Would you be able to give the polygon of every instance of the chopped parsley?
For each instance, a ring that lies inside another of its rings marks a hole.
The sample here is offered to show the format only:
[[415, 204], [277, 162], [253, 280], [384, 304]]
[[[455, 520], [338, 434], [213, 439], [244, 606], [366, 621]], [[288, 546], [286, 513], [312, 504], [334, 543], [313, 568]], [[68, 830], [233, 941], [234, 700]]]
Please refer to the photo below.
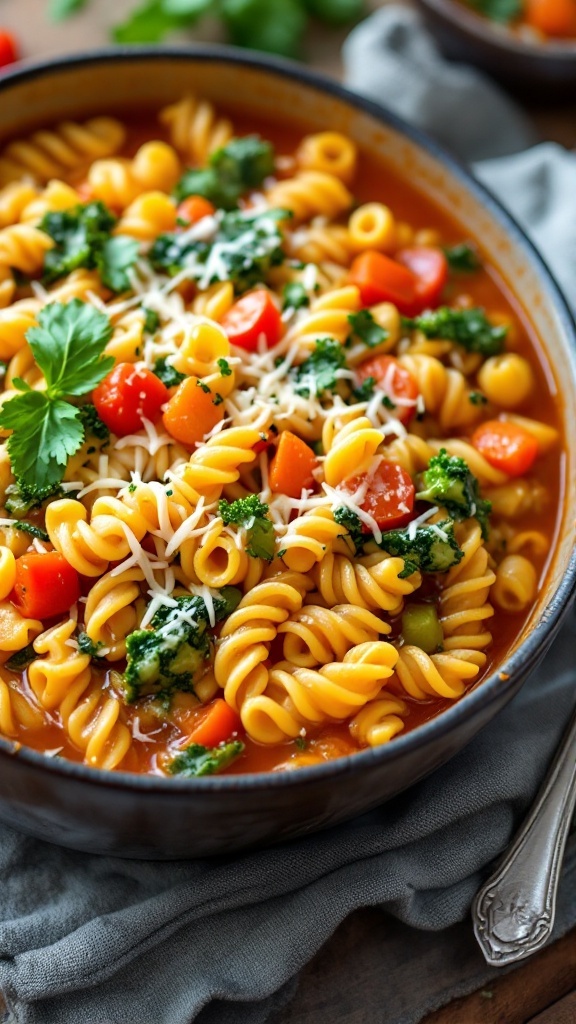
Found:
[[367, 537], [363, 532], [361, 520], [355, 512], [347, 506], [339, 506], [333, 512], [334, 521], [338, 524], [346, 528], [351, 541], [354, 546], [356, 556], [362, 554]]
[[412, 329], [419, 329], [427, 338], [440, 338], [455, 342], [470, 352], [475, 352], [487, 357], [498, 354], [502, 351], [507, 330], [507, 326], [493, 326], [486, 317], [484, 310], [480, 308], [462, 309], [452, 309], [448, 307], [441, 307], [433, 311], [426, 312], [412, 319], [403, 317], [403, 326]]
[[104, 284], [116, 293], [130, 287], [128, 272], [135, 263], [138, 255], [139, 242], [127, 236], [110, 234], [118, 220], [102, 202], [94, 201], [65, 211], [54, 211], [46, 213], [39, 224], [39, 229], [51, 237], [56, 244], [44, 256], [44, 282], [50, 283], [80, 267], [98, 270]]
[[200, 195], [212, 202], [216, 207], [230, 211], [237, 207], [239, 198], [248, 190], [258, 188], [266, 177], [274, 172], [274, 150], [271, 143], [254, 134], [239, 138], [235, 138], [212, 154], [207, 168], [187, 170], [177, 184], [174, 191], [175, 198], [180, 202], [191, 195]]
[[179, 385], [185, 379], [186, 375], [178, 370], [171, 364], [167, 362], [167, 357], [161, 357], [154, 363], [153, 372], [162, 382], [168, 388]]
[[351, 314], [348, 317], [352, 329], [351, 333], [346, 342], [347, 348], [355, 341], [360, 341], [369, 348], [374, 348], [378, 346], [388, 338], [388, 331], [379, 325], [369, 310], [363, 309], [357, 313]]
[[295, 310], [309, 306], [310, 302], [309, 295], [301, 282], [296, 281], [285, 284], [283, 290], [283, 310], [290, 309]]
[[476, 249], [473, 244], [466, 242], [462, 242], [450, 247], [443, 248], [449, 267], [452, 271], [469, 273], [480, 269], [482, 265]]
[[338, 383], [337, 371], [346, 367], [346, 359], [344, 349], [338, 341], [332, 338], [323, 338], [316, 341], [315, 348], [309, 357], [291, 372], [294, 382], [294, 389], [296, 393], [306, 398], [313, 396], [320, 396], [325, 392], [334, 392]]
[[105, 646], [101, 641], [94, 642], [86, 632], [79, 632], [77, 639], [78, 649], [80, 653], [89, 655], [92, 659], [98, 657], [100, 650]]
[[244, 751], [245, 745], [240, 741], [229, 741], [211, 749], [199, 744], [190, 744], [169, 763], [166, 770], [171, 774], [176, 774], [186, 778], [200, 777], [214, 774], [225, 768]]

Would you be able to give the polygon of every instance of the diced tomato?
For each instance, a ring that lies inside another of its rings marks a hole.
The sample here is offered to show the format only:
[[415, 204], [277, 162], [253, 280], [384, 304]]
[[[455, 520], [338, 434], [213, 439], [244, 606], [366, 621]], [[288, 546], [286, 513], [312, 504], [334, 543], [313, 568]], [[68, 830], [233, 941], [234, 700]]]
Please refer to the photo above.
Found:
[[[381, 530], [404, 527], [411, 519], [414, 505], [415, 487], [409, 474], [398, 464], [384, 459], [379, 465], [370, 480], [365, 496], [360, 505], [362, 509], [375, 519]], [[342, 487], [353, 495], [365, 481], [365, 473], [348, 479]], [[363, 524], [363, 532], [370, 533], [369, 525]]]
[[25, 617], [39, 619], [51, 618], [68, 611], [80, 596], [80, 583], [78, 573], [59, 552], [54, 551], [45, 553], [31, 552], [16, 559], [16, 581], [10, 596], [12, 602]]
[[230, 739], [232, 735], [242, 729], [240, 718], [232, 708], [221, 698], [217, 698], [208, 705], [205, 713], [190, 735], [189, 742], [200, 744], [208, 748], [212, 748]]
[[251, 352], [257, 351], [260, 338], [264, 337], [267, 348], [271, 348], [279, 342], [282, 332], [282, 322], [280, 313], [268, 289], [260, 288], [248, 293], [238, 300], [224, 316], [221, 321], [222, 326], [232, 344]]
[[405, 315], [415, 316], [427, 308], [435, 307], [439, 304], [442, 291], [448, 279], [448, 265], [445, 254], [440, 248], [420, 246], [405, 248], [396, 253], [396, 260], [411, 271], [416, 277], [416, 296], [412, 307], [406, 311]]
[[560, 38], [576, 38], [576, 0], [526, 0], [524, 15], [526, 22], [546, 36]]
[[514, 422], [502, 420], [491, 420], [483, 423], [475, 430], [472, 436], [472, 444], [484, 457], [491, 465], [513, 477], [521, 476], [529, 470], [534, 462], [539, 452], [539, 447], [536, 438], [525, 429]]
[[286, 495], [293, 498], [300, 498], [302, 490], [310, 488], [314, 485], [313, 472], [317, 465], [317, 459], [312, 449], [301, 439], [296, 435], [286, 430], [281, 433], [277, 449], [271, 461], [269, 469], [269, 484], [272, 491]]
[[402, 314], [412, 309], [417, 293], [417, 278], [411, 271], [386, 255], [376, 251], [366, 251], [353, 260], [349, 273], [349, 281], [358, 287], [363, 305], [369, 306], [386, 301], [394, 303]]
[[12, 34], [6, 30], [0, 30], [0, 67], [4, 67], [13, 63], [19, 59], [19, 54], [16, 42]]
[[142, 428], [144, 418], [154, 422], [160, 415], [162, 407], [169, 399], [169, 391], [156, 375], [146, 368], [136, 368], [132, 363], [120, 363], [109, 373], [93, 392], [93, 402], [100, 417], [110, 430], [121, 437], [136, 432]]
[[407, 425], [416, 413], [416, 405], [419, 394], [419, 389], [416, 381], [413, 376], [395, 357], [388, 355], [380, 355], [367, 360], [359, 366], [357, 371], [361, 381], [371, 377], [375, 379], [376, 383], [396, 407], [391, 413], [403, 424]]
[[196, 195], [192, 195], [183, 200], [177, 207], [177, 220], [184, 221], [191, 225], [196, 223], [205, 217], [213, 215], [216, 209], [212, 203], [202, 196]]

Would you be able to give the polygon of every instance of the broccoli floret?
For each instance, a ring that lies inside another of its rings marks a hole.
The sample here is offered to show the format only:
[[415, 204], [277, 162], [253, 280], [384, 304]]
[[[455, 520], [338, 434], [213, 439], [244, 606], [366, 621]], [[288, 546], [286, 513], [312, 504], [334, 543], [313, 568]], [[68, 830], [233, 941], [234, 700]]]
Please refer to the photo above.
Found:
[[210, 749], [198, 744], [192, 744], [187, 747], [166, 766], [167, 773], [180, 775], [186, 778], [199, 777], [216, 773], [226, 767], [244, 751], [245, 745], [240, 741], [231, 741], [214, 748]]
[[108, 441], [110, 437], [110, 430], [99, 416], [94, 405], [89, 402], [79, 408], [79, 417], [85, 430], [85, 437], [92, 436], [100, 440]]
[[448, 455], [446, 449], [441, 449], [438, 455], [434, 456], [430, 460], [428, 468], [422, 475], [423, 488], [415, 495], [417, 499], [443, 506], [454, 519], [459, 520], [475, 517], [480, 524], [483, 538], [487, 539], [489, 531], [489, 517], [491, 510], [491, 502], [481, 497], [478, 481], [470, 471], [465, 459]]
[[167, 362], [167, 357], [160, 357], [155, 363], [153, 370], [154, 374], [159, 378], [167, 388], [178, 385], [185, 379], [186, 375]]
[[218, 511], [225, 525], [231, 524], [243, 527], [247, 534], [247, 542], [246, 551], [250, 556], [263, 558], [268, 561], [274, 559], [275, 549], [275, 538], [273, 522], [267, 518], [269, 506], [261, 501], [258, 495], [254, 494], [230, 503], [223, 499], [219, 500]]
[[[28, 485], [21, 481], [19, 483], [11, 484], [6, 488], [6, 496], [5, 507], [8, 512], [18, 517], [26, 515], [31, 509], [41, 507], [49, 498], [60, 497], [65, 493], [59, 483], [48, 485], [40, 488]], [[67, 497], [71, 496], [69, 491]]]
[[[154, 615], [150, 624], [151, 628], [138, 630], [130, 634], [126, 640], [127, 664], [122, 683], [125, 699], [129, 704], [144, 696], [161, 695], [166, 699], [176, 690], [193, 691], [195, 682], [203, 673], [205, 665], [211, 654], [211, 640], [208, 632], [209, 614], [203, 598], [196, 596], [182, 596], [175, 599], [175, 606], [162, 606]], [[214, 610], [217, 621], [229, 614], [237, 605], [241, 597], [240, 591], [232, 587], [225, 587], [220, 592], [220, 597], [214, 599]]]
[[272, 144], [255, 135], [230, 140], [229, 144], [212, 153], [208, 168], [187, 170], [177, 184], [174, 190], [175, 197], [179, 202], [192, 195], [200, 195], [212, 202], [216, 207], [227, 210], [232, 210], [237, 207], [240, 196], [248, 190], [260, 186], [265, 178], [274, 172], [274, 152]]
[[441, 307], [433, 311], [426, 312], [413, 319], [402, 318], [403, 326], [412, 329], [419, 329], [427, 338], [440, 338], [453, 341], [470, 352], [475, 352], [487, 357], [499, 354], [502, 350], [507, 330], [507, 326], [493, 326], [488, 320], [483, 309], [479, 308], [463, 309], [452, 309], [448, 307]]
[[353, 510], [346, 506], [340, 506], [333, 511], [333, 517], [335, 522], [345, 527], [354, 546], [356, 555], [362, 554], [364, 549], [364, 544], [367, 538], [363, 532], [361, 520]]
[[136, 261], [139, 246], [136, 240], [123, 235], [111, 236], [117, 218], [101, 201], [95, 201], [64, 211], [46, 212], [38, 228], [49, 235], [56, 245], [44, 255], [44, 281], [49, 283], [79, 267], [99, 270], [103, 283], [114, 291], [121, 291], [129, 287], [128, 271]]
[[323, 338], [316, 341], [314, 350], [308, 358], [293, 371], [294, 389], [296, 393], [306, 398], [312, 395], [320, 396], [325, 392], [335, 390], [338, 382], [337, 371], [346, 366], [346, 358], [342, 345], [336, 340], [332, 338]]
[[80, 632], [77, 637], [78, 651], [83, 654], [88, 654], [91, 658], [95, 658], [99, 656], [99, 651], [105, 646], [101, 641], [94, 642], [86, 632]]
[[379, 546], [389, 554], [403, 558], [405, 565], [398, 578], [407, 578], [418, 569], [425, 573], [443, 573], [460, 562], [464, 554], [454, 535], [454, 522], [448, 518], [434, 525], [422, 525], [417, 527], [414, 535], [410, 536], [409, 529], [392, 530], [383, 534]]

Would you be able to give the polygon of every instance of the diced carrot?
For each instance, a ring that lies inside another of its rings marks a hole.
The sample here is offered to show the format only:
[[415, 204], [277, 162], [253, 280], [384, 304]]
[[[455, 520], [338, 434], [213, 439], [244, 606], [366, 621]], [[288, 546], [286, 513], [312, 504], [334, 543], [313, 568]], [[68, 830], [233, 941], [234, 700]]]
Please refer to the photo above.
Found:
[[313, 471], [317, 465], [317, 459], [311, 448], [302, 440], [288, 430], [281, 432], [277, 450], [271, 461], [269, 471], [269, 484], [272, 491], [276, 493], [281, 493], [290, 497], [299, 498], [303, 489], [312, 487], [314, 483]]
[[491, 420], [483, 423], [475, 430], [472, 436], [472, 444], [486, 459], [491, 465], [513, 477], [521, 476], [529, 470], [534, 462], [539, 452], [539, 447], [536, 438], [522, 427], [513, 422], [502, 420]]
[[238, 300], [222, 318], [221, 324], [231, 343], [247, 351], [253, 352], [257, 351], [260, 338], [264, 338], [267, 349], [273, 347], [280, 339], [282, 332], [282, 322], [280, 313], [269, 291], [263, 287], [248, 293]]
[[197, 376], [190, 376], [181, 382], [175, 393], [170, 399], [163, 415], [163, 422], [166, 429], [177, 441], [190, 448], [203, 441], [205, 436], [223, 419], [222, 403], [217, 401], [218, 396], [204, 385], [200, 386]]
[[365, 307], [386, 301], [392, 302], [402, 312], [411, 310], [416, 298], [417, 279], [411, 270], [378, 251], [366, 251], [353, 260], [349, 274], [349, 281], [359, 288], [362, 302]]
[[235, 711], [221, 698], [217, 698], [211, 702], [199, 723], [193, 730], [189, 738], [189, 743], [196, 743], [209, 748], [213, 748], [226, 741], [236, 732], [242, 728], [240, 720]]
[[549, 37], [568, 38], [576, 38], [576, 0], [526, 0], [524, 18], [527, 23]]
[[189, 224], [194, 224], [203, 219], [204, 217], [213, 215], [215, 212], [215, 207], [209, 200], [199, 195], [191, 195], [182, 201], [177, 208], [177, 220], [184, 221]]
[[37, 619], [51, 618], [68, 611], [80, 596], [79, 574], [58, 551], [42, 553], [31, 552], [16, 559], [16, 581], [9, 598], [25, 617]]
[[[410, 521], [413, 512], [415, 488], [410, 475], [398, 464], [384, 459], [379, 465], [369, 481], [368, 487], [359, 507], [375, 519], [380, 529], [385, 530], [402, 527]], [[352, 495], [361, 487], [365, 480], [367, 474], [360, 474], [345, 481], [341, 487]], [[363, 524], [363, 532], [370, 533], [370, 526]]]
[[395, 357], [388, 355], [379, 355], [367, 360], [358, 367], [358, 376], [362, 381], [372, 377], [378, 386], [390, 400], [395, 407], [391, 412], [402, 424], [407, 425], [416, 413], [417, 400], [420, 393], [417, 382], [413, 376]]

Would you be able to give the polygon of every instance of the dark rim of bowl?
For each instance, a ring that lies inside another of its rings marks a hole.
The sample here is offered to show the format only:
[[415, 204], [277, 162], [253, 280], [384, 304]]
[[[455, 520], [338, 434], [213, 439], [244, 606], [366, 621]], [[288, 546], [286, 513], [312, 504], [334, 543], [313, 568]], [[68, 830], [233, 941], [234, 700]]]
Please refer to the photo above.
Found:
[[[362, 751], [322, 764], [301, 768], [296, 772], [272, 772], [184, 779], [100, 769], [64, 759], [51, 759], [41, 752], [0, 738], [0, 755], [16, 756], [34, 767], [59, 775], [114, 789], [156, 791], [167, 797], [169, 793], [255, 790], [291, 786], [295, 787], [362, 771], [375, 764], [393, 763], [396, 758], [426, 747], [429, 741], [449, 734], [455, 727], [473, 717], [478, 709], [499, 700], [503, 691], [516, 686], [515, 674], [522, 669], [526, 676], [538, 661], [543, 644], [552, 640], [576, 590], [576, 551], [574, 547], [563, 578], [550, 603], [517, 650], [475, 688], [439, 715], [383, 746]], [[546, 264], [525, 233], [489, 190], [475, 179], [464, 165], [429, 137], [377, 103], [349, 91], [338, 83], [285, 59], [242, 52], [231, 47], [191, 44], [186, 46], [105, 48], [34, 63], [4, 74], [0, 81], [0, 95], [15, 84], [44, 75], [93, 64], [150, 60], [191, 59], [197, 62], [215, 61], [259, 70], [302, 83], [319, 92], [333, 96], [396, 130], [426, 151], [447, 168], [507, 231], [529, 260], [536, 266], [557, 311], [564, 330], [573, 343], [573, 361], [576, 357], [576, 325], [564, 296]]]
[[460, 30], [504, 51], [512, 51], [516, 55], [520, 55], [544, 62], [553, 59], [572, 65], [576, 60], [576, 40], [569, 39], [564, 42], [551, 39], [541, 43], [524, 38], [505, 25], [490, 20], [458, 0], [417, 0], [421, 5], [438, 13], [447, 21], [453, 24]]

